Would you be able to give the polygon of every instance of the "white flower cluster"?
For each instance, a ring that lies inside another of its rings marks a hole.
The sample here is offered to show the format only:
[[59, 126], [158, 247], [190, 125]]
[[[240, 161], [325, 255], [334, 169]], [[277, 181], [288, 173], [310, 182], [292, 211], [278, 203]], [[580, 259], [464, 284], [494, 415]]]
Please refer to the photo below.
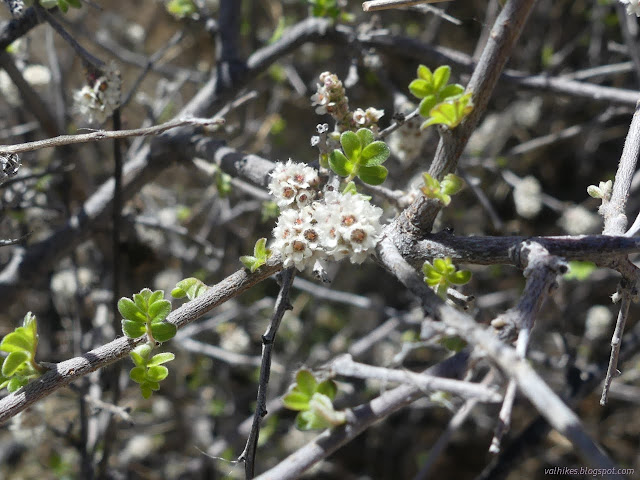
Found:
[[272, 178], [268, 187], [270, 192], [276, 199], [277, 206], [281, 209], [294, 205], [300, 208], [311, 204], [316, 196], [316, 188], [320, 182], [318, 172], [314, 169], [304, 164], [299, 163], [295, 163], [290, 160], [285, 164], [277, 162], [275, 170], [270, 174]]
[[112, 64], [104, 73], [104, 74], [95, 80], [92, 85], [86, 85], [74, 94], [75, 111], [91, 124], [97, 123], [102, 125], [113, 113], [120, 103], [121, 79], [119, 73]]
[[[314, 201], [298, 201], [299, 191], [311, 199], [316, 198], [318, 194], [312, 189], [308, 189], [309, 184], [317, 188], [319, 182], [308, 181], [311, 179], [318, 179], [318, 173], [312, 168], [289, 161], [285, 164], [278, 164], [272, 175], [272, 180], [269, 186], [271, 192], [275, 195], [279, 205], [284, 207], [273, 231], [274, 241], [271, 248], [281, 254], [285, 268], [294, 266], [301, 271], [319, 261], [330, 259], [340, 260], [348, 256], [352, 263], [362, 263], [375, 246], [381, 229], [380, 218], [383, 210], [371, 204], [363, 195], [337, 192], [333, 186], [328, 186], [321, 197]], [[283, 196], [288, 187], [295, 191]], [[298, 183], [301, 190], [295, 190]], [[297, 185], [290, 183], [293, 178]]]
[[629, 15], [635, 14], [638, 17], [640, 17], [640, 0], [619, 0], [622, 4], [626, 5], [627, 13]]

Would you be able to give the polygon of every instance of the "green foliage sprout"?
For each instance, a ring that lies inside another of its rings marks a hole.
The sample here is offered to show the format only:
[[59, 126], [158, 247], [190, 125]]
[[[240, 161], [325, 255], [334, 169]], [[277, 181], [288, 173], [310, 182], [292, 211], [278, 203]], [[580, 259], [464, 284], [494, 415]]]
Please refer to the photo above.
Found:
[[9, 392], [14, 392], [25, 385], [31, 380], [40, 376], [46, 369], [35, 361], [35, 357], [38, 343], [37, 322], [36, 318], [30, 311], [25, 315], [22, 327], [17, 327], [14, 331], [6, 335], [0, 343], [0, 350], [10, 354], [0, 362], [0, 389], [7, 387]]
[[186, 297], [190, 300], [192, 300], [198, 297], [208, 290], [210, 287], [205, 284], [200, 280], [194, 277], [190, 277], [182, 280], [176, 284], [176, 287], [171, 292], [172, 297], [179, 299]]
[[134, 339], [138, 338], [146, 334], [150, 343], [155, 344], [156, 341], [161, 342], [166, 342], [175, 336], [177, 329], [175, 325], [167, 322], [165, 320], [171, 310], [171, 303], [164, 299], [164, 291], [160, 290], [153, 292], [149, 289], [145, 288], [138, 293], [133, 295], [133, 301], [125, 296], [118, 301], [118, 309], [123, 317], [122, 324], [123, 333], [128, 337]]
[[337, 393], [337, 386], [331, 379], [318, 383], [312, 373], [306, 370], [300, 370], [296, 376], [296, 383], [287, 395], [282, 399], [286, 408], [300, 412], [296, 417], [296, 427], [301, 430], [310, 430], [330, 428], [346, 423], [346, 412], [335, 410], [332, 402]]
[[389, 158], [390, 150], [386, 143], [382, 141], [375, 141], [373, 131], [363, 128], [356, 132], [346, 131], [341, 134], [340, 141], [343, 152], [336, 148], [329, 156], [329, 167], [339, 176], [346, 177], [348, 183], [356, 176], [366, 183], [372, 185], [381, 185], [385, 180], [389, 171], [381, 165]]
[[148, 342], [135, 348], [130, 354], [133, 361], [136, 366], [130, 371], [129, 375], [131, 379], [140, 385], [141, 393], [145, 399], [150, 397], [153, 391], [159, 390], [159, 382], [165, 379], [168, 375], [168, 369], [161, 364], [174, 360], [175, 356], [173, 353], [167, 352], [157, 354], [152, 357], [150, 355], [153, 347]]
[[462, 120], [474, 109], [471, 99], [472, 93], [463, 94], [464, 86], [457, 84], [447, 84], [450, 78], [451, 70], [447, 65], [438, 67], [434, 72], [424, 65], [420, 65], [417, 70], [417, 77], [409, 85], [409, 89], [414, 96], [421, 100], [419, 107], [419, 112], [421, 116], [427, 119], [422, 125], [423, 129], [431, 125], [440, 124], [445, 125], [452, 129], [459, 125]]
[[271, 250], [266, 248], [267, 238], [260, 238], [256, 243], [254, 247], [254, 252], [253, 256], [244, 256], [240, 257], [240, 260], [246, 268], [250, 270], [251, 273], [253, 273], [266, 263], [268, 259], [272, 254]]
[[439, 200], [443, 206], [448, 206], [451, 201], [451, 196], [459, 192], [464, 186], [464, 181], [459, 177], [454, 174], [447, 174], [442, 181], [439, 181], [434, 178], [428, 173], [423, 173], [424, 185], [421, 190], [426, 197]]
[[130, 372], [129, 377], [140, 385], [141, 392], [144, 398], [149, 398], [153, 391], [159, 390], [159, 382], [167, 377], [168, 369], [160, 364], [173, 360], [175, 356], [171, 353], [163, 353], [150, 357], [150, 353], [156, 346], [156, 342], [165, 342], [175, 336], [177, 328], [174, 324], [164, 321], [171, 310], [171, 303], [164, 299], [164, 291], [158, 290], [153, 292], [146, 288], [133, 295], [133, 300], [125, 297], [121, 298], [118, 302], [118, 309], [123, 317], [122, 328], [125, 335], [130, 338], [139, 338], [146, 334], [148, 341], [132, 350], [130, 354], [135, 366]]
[[453, 285], [462, 285], [468, 283], [471, 277], [471, 272], [466, 270], [457, 270], [448, 256], [444, 258], [438, 258], [433, 260], [433, 265], [426, 260], [423, 266], [424, 280], [430, 287], [434, 288], [436, 292], [442, 299], [446, 299], [447, 289]]

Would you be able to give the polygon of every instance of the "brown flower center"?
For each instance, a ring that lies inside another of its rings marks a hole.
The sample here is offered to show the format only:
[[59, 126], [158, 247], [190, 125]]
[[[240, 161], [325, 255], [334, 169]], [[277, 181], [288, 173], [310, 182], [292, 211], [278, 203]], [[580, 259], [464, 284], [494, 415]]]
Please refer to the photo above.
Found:
[[366, 233], [364, 230], [360, 229], [356, 229], [351, 233], [350, 239], [354, 242], [359, 243], [363, 243], [366, 238]]

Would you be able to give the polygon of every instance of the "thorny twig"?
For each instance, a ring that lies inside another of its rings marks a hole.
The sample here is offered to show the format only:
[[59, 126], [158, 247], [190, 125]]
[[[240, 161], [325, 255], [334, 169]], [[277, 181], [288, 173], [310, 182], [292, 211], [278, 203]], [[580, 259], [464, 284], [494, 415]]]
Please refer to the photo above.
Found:
[[[556, 277], [566, 272], [568, 268], [566, 261], [550, 254], [544, 247], [533, 242], [525, 242], [519, 252], [519, 256], [526, 265], [523, 275], [527, 280], [524, 291], [516, 307], [499, 316], [491, 322], [493, 327], [498, 329], [499, 336], [507, 341], [517, 338], [516, 352], [521, 359], [526, 358], [531, 332], [535, 323], [535, 318], [540, 309], [545, 298], [556, 285]], [[516, 393], [516, 380], [510, 379], [499, 416], [499, 422], [494, 434], [489, 451], [494, 454], [499, 452], [502, 438], [510, 428], [511, 415]]]
[[262, 361], [260, 371], [260, 377], [257, 396], [257, 403], [251, 430], [245, 448], [237, 460], [245, 462], [245, 474], [247, 479], [254, 478], [255, 458], [259, 436], [261, 419], [267, 414], [266, 405], [266, 392], [270, 375], [272, 350], [277, 332], [283, 316], [286, 311], [292, 309], [289, 299], [290, 290], [296, 273], [292, 267], [283, 271], [280, 276], [281, 287], [276, 302], [272, 318], [262, 339], [263, 344], [262, 349]]
[[[615, 179], [610, 199], [604, 198], [600, 211], [604, 218], [605, 224], [603, 234], [608, 235], [623, 235], [627, 226], [627, 218], [625, 212], [625, 208], [640, 151], [640, 101], [636, 108], [625, 142]], [[622, 270], [623, 278], [616, 298], [622, 298], [620, 308], [611, 342], [611, 354], [600, 402], [604, 406], [607, 401], [608, 391], [613, 380], [619, 373], [617, 367], [621, 339], [628, 314], [631, 299], [637, 296], [637, 269], [634, 269], [635, 276], [627, 277]], [[628, 257], [621, 260], [613, 260], [611, 265], [615, 268], [628, 261]]]

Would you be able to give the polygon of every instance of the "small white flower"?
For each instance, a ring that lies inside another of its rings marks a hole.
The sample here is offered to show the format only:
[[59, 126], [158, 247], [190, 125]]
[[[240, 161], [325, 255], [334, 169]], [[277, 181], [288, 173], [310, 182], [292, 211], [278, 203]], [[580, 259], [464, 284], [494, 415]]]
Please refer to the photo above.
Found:
[[372, 107], [370, 107], [366, 109], [365, 114], [367, 119], [370, 124], [374, 124], [378, 122], [381, 117], [384, 116], [384, 110], [376, 109]]
[[533, 218], [539, 213], [542, 207], [542, 189], [540, 184], [536, 178], [532, 176], [527, 176], [520, 181], [515, 187], [513, 193], [516, 210], [519, 215], [525, 218]]
[[640, 0], [619, 0], [622, 4], [626, 5], [627, 13], [629, 15], [635, 14], [638, 17], [640, 17]]
[[353, 122], [354, 122], [356, 126], [363, 126], [367, 123], [367, 119], [365, 111], [360, 108], [357, 108], [353, 113]]
[[319, 115], [327, 114], [327, 107], [326, 107], [329, 102], [329, 97], [325, 90], [323, 86], [318, 85], [318, 89], [316, 93], [311, 96], [312, 106], [316, 106], [315, 113]]
[[86, 85], [74, 94], [75, 109], [84, 119], [90, 123], [104, 123], [113, 113], [120, 104], [121, 79], [114, 65], [110, 65], [104, 73], [104, 75], [96, 79], [93, 85]]

